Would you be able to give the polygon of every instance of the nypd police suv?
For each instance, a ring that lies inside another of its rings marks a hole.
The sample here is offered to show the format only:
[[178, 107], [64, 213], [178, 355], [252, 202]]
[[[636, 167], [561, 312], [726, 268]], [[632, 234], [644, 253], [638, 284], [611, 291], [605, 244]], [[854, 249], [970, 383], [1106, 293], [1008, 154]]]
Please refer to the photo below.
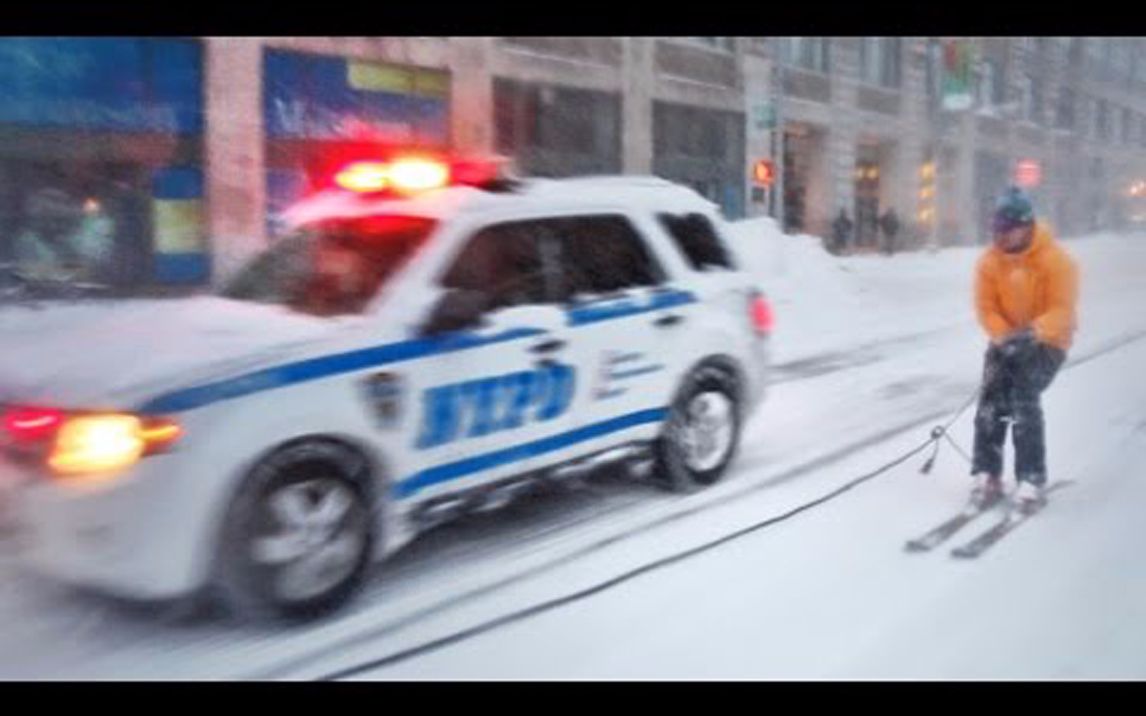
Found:
[[14, 485], [14, 509], [28, 566], [57, 578], [134, 598], [162, 600], [208, 592], [242, 615], [310, 618], [343, 602], [360, 585], [371, 561], [391, 554], [419, 531], [457, 514], [503, 504], [539, 479], [553, 479], [608, 460], [642, 460], [669, 489], [691, 491], [718, 481], [734, 455], [743, 423], [763, 396], [770, 308], [722, 236], [724, 222], [713, 205], [692, 191], [659, 179], [630, 177], [511, 181], [471, 163], [395, 156], [350, 164], [334, 174], [328, 186], [290, 209], [287, 234], [238, 272], [219, 295], [127, 306], [39, 344], [36, 357], [22, 362], [13, 350], [0, 373], [0, 472]]

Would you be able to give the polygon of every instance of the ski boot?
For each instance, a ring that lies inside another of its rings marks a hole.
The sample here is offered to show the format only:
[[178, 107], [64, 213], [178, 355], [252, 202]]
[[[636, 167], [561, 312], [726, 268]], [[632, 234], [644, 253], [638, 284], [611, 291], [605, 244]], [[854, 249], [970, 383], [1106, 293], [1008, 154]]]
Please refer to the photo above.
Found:
[[987, 473], [977, 473], [973, 478], [975, 482], [972, 491], [970, 503], [978, 509], [985, 510], [992, 506], [1003, 497], [1003, 489], [1001, 477]]

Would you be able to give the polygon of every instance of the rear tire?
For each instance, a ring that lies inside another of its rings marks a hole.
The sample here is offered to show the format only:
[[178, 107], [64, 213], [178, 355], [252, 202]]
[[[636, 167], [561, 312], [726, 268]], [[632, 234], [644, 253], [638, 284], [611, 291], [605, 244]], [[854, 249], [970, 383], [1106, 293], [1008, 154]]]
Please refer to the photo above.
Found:
[[689, 375], [678, 391], [662, 434], [655, 444], [656, 476], [663, 486], [673, 492], [693, 492], [716, 483], [722, 476], [735, 455], [740, 439], [741, 413], [736, 382], [729, 372], [713, 365], [703, 365]]
[[224, 609], [243, 620], [262, 621], [274, 620], [305, 621], [321, 617], [341, 607], [358, 590], [372, 561], [375, 534], [375, 522], [367, 489], [365, 461], [351, 450], [330, 441], [312, 441], [291, 445], [271, 455], [255, 467], [230, 506], [223, 526], [214, 587]]

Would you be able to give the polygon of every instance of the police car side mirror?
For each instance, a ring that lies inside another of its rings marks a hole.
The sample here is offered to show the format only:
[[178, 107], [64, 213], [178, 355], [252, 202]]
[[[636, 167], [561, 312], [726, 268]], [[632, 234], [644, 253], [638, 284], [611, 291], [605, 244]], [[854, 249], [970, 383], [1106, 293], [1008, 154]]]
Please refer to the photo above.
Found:
[[464, 289], [450, 289], [438, 300], [422, 328], [422, 335], [435, 335], [451, 331], [466, 329], [479, 325], [482, 317], [488, 308], [489, 298], [485, 293]]

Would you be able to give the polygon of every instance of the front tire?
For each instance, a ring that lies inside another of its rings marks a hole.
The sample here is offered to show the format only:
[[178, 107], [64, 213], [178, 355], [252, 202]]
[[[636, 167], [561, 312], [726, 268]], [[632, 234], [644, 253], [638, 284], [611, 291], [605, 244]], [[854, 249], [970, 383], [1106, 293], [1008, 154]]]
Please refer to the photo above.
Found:
[[370, 502], [363, 474], [364, 460], [339, 445], [317, 441], [293, 445], [270, 456], [254, 469], [234, 499], [226, 517], [219, 554], [216, 587], [226, 609], [244, 619], [260, 621], [280, 619], [303, 621], [320, 617], [342, 606], [360, 587], [371, 561], [375, 532]]
[[702, 366], [689, 375], [679, 390], [671, 408], [663, 433], [655, 445], [657, 475], [665, 487], [675, 492], [692, 492], [714, 484], [721, 478], [734, 457], [739, 442], [741, 426], [741, 410], [735, 381], [728, 372], [714, 366]]

